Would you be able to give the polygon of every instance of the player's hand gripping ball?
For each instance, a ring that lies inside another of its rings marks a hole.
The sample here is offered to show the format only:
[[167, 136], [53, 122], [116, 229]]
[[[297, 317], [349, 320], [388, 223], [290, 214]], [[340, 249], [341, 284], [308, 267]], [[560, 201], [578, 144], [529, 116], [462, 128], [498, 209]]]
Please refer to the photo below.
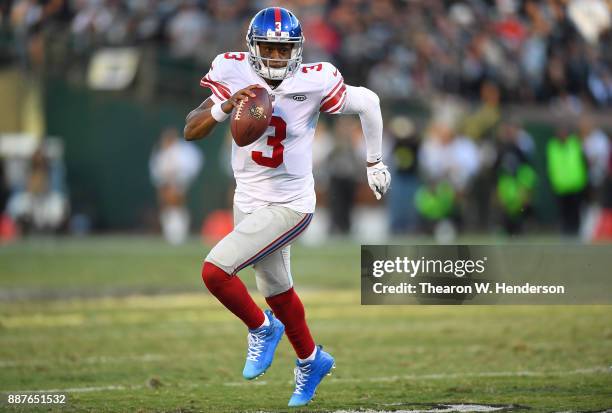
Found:
[[231, 113], [231, 122], [230, 126], [232, 135], [235, 142], [240, 147], [249, 145], [255, 141], [263, 135], [269, 125], [273, 111], [271, 99], [266, 89], [262, 87], [249, 87], [245, 93], [237, 97], [237, 101]]

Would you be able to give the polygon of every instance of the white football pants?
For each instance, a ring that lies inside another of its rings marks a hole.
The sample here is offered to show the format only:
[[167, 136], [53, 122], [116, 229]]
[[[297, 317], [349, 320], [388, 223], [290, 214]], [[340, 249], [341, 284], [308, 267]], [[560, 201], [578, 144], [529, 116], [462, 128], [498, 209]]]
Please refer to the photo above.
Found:
[[271, 205], [257, 210], [249, 214], [244, 213], [234, 206], [234, 230], [220, 241], [210, 252], [205, 260], [233, 275], [250, 265], [254, 266], [257, 288], [266, 297], [277, 295], [290, 289], [293, 285], [290, 267], [290, 244], [307, 228], [313, 217], [312, 213], [303, 213], [278, 205]]

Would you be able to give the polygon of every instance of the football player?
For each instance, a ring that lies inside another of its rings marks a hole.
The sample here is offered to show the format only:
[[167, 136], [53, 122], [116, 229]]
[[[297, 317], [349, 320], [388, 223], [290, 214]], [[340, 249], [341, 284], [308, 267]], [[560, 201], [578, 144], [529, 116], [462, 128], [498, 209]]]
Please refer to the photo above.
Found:
[[[273, 115], [266, 133], [250, 145], [239, 147], [233, 142], [231, 162], [236, 182], [234, 201], [234, 230], [218, 243], [206, 257], [202, 271], [203, 280], [210, 292], [229, 310], [242, 320], [248, 329], [248, 347], [243, 376], [250, 380], [262, 375], [271, 364], [279, 341], [285, 333], [297, 354], [295, 373], [295, 388], [288, 406], [304, 406], [311, 400], [318, 385], [334, 366], [334, 358], [315, 343], [307, 324], [303, 305], [294, 289], [290, 265], [290, 244], [310, 225], [315, 207], [315, 195], [312, 171], [312, 144], [319, 113], [359, 115], [367, 148], [366, 170], [369, 185], [377, 200], [382, 197], [390, 186], [391, 176], [382, 161], [381, 143], [383, 126], [379, 100], [376, 94], [365, 88], [346, 85], [338, 69], [328, 62], [302, 64], [304, 37], [300, 23], [293, 13], [281, 7], [269, 7], [258, 12], [251, 21], [246, 38], [248, 52], [229, 52], [218, 55], [200, 85], [209, 88], [213, 94], [187, 116], [184, 133], [187, 140], [199, 139], [208, 135], [217, 124], [224, 122], [239, 102], [249, 96], [253, 98], [252, 88], [265, 88], [273, 100]], [[271, 310], [261, 311], [236, 273], [249, 266], [254, 266], [257, 288], [264, 296]]]

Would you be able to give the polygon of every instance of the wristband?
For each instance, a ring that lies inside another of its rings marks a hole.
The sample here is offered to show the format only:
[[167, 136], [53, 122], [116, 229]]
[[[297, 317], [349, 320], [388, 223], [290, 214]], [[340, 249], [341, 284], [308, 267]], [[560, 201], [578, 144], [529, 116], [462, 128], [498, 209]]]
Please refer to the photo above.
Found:
[[211, 107], [211, 112], [210, 112], [213, 118], [218, 122], [222, 122], [228, 118], [230, 114], [226, 113], [222, 110], [222, 106], [224, 102], [220, 103], [217, 103]]

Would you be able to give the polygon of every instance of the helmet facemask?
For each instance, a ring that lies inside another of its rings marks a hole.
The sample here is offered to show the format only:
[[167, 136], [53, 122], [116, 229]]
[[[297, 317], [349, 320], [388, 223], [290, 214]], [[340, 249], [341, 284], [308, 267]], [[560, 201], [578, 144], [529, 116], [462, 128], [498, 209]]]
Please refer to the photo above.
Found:
[[[273, 39], [262, 37], [255, 37], [249, 38], [247, 35], [247, 44], [249, 51], [249, 61], [254, 70], [262, 77], [271, 80], [282, 80], [292, 75], [299, 67], [302, 61], [303, 41], [303, 36], [293, 38]], [[260, 51], [260, 43], [264, 42], [271, 43], [288, 43], [292, 45], [291, 56], [289, 59], [275, 59], [263, 57]], [[286, 63], [284, 67], [273, 68], [269, 63], [280, 62]]]

